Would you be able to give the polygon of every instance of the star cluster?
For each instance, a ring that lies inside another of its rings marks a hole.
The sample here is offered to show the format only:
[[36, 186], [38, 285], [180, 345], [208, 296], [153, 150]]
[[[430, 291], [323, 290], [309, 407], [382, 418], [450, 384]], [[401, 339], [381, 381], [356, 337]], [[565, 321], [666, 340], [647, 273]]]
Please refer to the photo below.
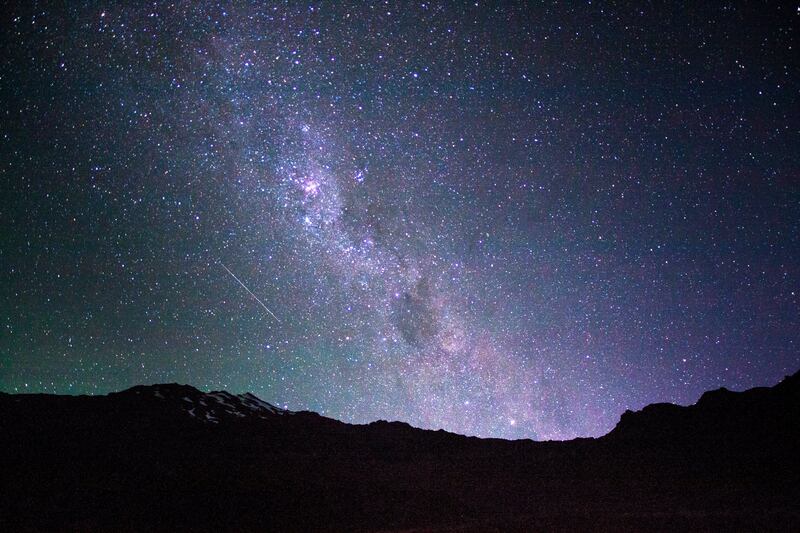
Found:
[[235, 392], [252, 391], [269, 402], [360, 423], [382, 418], [474, 435], [550, 439], [600, 435], [611, 429], [623, 411], [658, 401], [693, 402], [704, 389], [771, 384], [800, 366], [800, 116], [797, 11], [784, 5], [751, 3], [679, 5], [611, 2], [523, 3], [157, 2], [26, 3], [2, 14], [0, 93], [0, 389], [11, 392], [103, 393], [140, 383], [175, 381]]

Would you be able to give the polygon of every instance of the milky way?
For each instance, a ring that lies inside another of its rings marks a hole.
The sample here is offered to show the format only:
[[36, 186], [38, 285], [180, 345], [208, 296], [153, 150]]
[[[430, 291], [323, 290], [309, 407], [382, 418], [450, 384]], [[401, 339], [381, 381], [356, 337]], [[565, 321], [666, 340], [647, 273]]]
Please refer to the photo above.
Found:
[[706, 389], [771, 384], [800, 367], [800, 88], [796, 9], [747, 3], [701, 6], [631, 5], [589, 2], [522, 7], [505, 4], [182, 2], [140, 4], [78, 2], [15, 7], [4, 12], [0, 77], [0, 274], [0, 389], [12, 392], [102, 393], [141, 383], [178, 381], [207, 389], [250, 391], [272, 403], [360, 423], [386, 418], [473, 435], [553, 439], [600, 435], [611, 429], [623, 411], [659, 401], [691, 403]]

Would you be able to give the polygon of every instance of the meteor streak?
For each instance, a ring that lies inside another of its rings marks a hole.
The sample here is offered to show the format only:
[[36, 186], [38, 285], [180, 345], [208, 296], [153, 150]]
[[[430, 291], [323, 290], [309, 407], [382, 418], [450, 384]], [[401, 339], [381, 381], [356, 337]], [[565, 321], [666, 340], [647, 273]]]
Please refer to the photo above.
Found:
[[277, 322], [282, 323], [282, 321], [265, 305], [261, 299], [260, 299], [244, 284], [227, 266], [220, 262], [221, 266], [258, 302]]

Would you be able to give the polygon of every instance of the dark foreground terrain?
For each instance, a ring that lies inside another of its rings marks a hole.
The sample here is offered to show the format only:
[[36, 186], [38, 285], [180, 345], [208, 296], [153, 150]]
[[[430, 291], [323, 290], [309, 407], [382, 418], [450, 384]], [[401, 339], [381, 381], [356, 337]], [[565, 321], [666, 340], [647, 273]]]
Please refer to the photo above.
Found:
[[615, 429], [603, 438], [556, 442], [484, 440], [442, 432], [418, 430], [402, 423], [378, 422], [363, 426], [348, 425], [310, 412], [284, 412], [252, 396], [202, 392], [180, 385], [141, 386], [106, 396], [0, 395], [0, 531], [290, 530], [381, 531], [634, 530], [800, 530], [800, 372], [773, 387], [737, 393], [723, 389], [704, 394], [695, 406], [652, 405], [639, 412], [626, 412]]

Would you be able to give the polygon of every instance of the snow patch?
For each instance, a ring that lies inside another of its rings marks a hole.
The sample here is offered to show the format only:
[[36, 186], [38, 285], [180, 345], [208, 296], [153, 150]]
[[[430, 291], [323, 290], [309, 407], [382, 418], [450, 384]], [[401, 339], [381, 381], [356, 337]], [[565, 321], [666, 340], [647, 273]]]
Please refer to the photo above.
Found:
[[[188, 396], [182, 396], [177, 405], [191, 417], [200, 420], [205, 423], [211, 423], [218, 424], [224, 420], [233, 418], [240, 419], [252, 418], [265, 419], [278, 415], [294, 414], [293, 412], [279, 408], [260, 399], [251, 393], [236, 395], [231, 394], [225, 391], [214, 391], [193, 399]], [[166, 399], [161, 391], [157, 390], [153, 394], [162, 399]]]

